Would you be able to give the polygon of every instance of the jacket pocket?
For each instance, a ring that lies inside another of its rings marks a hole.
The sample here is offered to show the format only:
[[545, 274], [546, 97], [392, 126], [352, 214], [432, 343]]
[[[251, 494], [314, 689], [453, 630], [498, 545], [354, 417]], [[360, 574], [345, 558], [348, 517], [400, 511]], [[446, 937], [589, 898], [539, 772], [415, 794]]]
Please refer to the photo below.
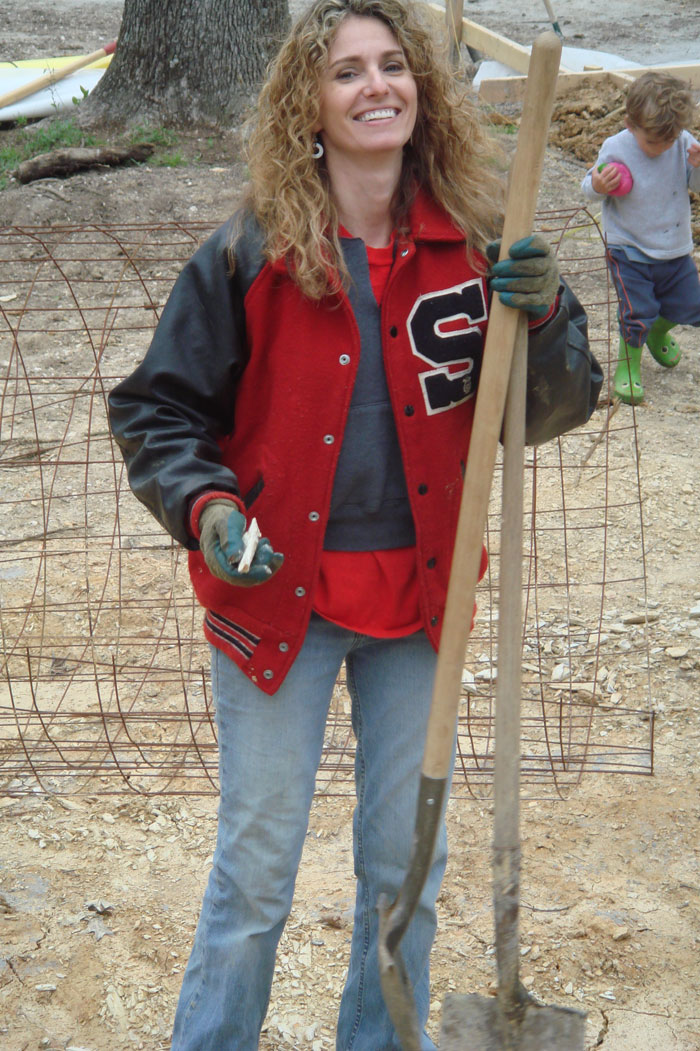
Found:
[[256, 500], [257, 500], [266, 485], [262, 475], [255, 484], [242, 496], [242, 500], [246, 509], [248, 511]]

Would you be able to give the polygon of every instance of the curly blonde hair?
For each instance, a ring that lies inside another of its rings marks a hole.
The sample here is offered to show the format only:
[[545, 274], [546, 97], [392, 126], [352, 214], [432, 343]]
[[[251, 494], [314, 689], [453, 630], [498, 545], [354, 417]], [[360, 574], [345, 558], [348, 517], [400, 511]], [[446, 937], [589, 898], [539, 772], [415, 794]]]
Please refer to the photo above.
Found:
[[688, 128], [692, 122], [695, 110], [695, 106], [690, 85], [669, 73], [654, 71], [650, 71], [640, 76], [629, 89], [626, 101], [626, 116], [631, 124], [661, 141], [675, 140], [684, 128]]
[[273, 260], [285, 257], [291, 274], [305, 295], [316, 300], [338, 288], [347, 278], [338, 236], [338, 218], [325, 165], [313, 158], [314, 129], [319, 123], [321, 80], [332, 41], [342, 21], [350, 15], [377, 18], [387, 25], [399, 43], [417, 85], [418, 115], [410, 143], [405, 147], [402, 174], [393, 200], [393, 218], [397, 229], [403, 229], [417, 189], [423, 186], [466, 236], [468, 253], [481, 248], [495, 235], [502, 212], [502, 180], [495, 162], [498, 152], [493, 138], [488, 134], [475, 103], [450, 66], [446, 48], [439, 43], [427, 6], [408, 0], [316, 0], [297, 21], [270, 66], [248, 129], [247, 158], [251, 178], [247, 201], [263, 231], [266, 258]]

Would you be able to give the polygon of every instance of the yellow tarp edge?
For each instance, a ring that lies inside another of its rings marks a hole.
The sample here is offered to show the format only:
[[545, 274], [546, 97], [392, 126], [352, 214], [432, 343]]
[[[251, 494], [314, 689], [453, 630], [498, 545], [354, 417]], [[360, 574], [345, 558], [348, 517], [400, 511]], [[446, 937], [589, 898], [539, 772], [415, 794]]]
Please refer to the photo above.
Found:
[[[49, 73], [62, 68], [82, 57], [77, 55], [68, 56], [19, 60], [15, 62], [0, 62], [0, 75], [5, 74], [13, 70], [36, 69], [38, 75]], [[91, 69], [106, 68], [111, 61], [113, 55], [107, 55], [82, 68]]]

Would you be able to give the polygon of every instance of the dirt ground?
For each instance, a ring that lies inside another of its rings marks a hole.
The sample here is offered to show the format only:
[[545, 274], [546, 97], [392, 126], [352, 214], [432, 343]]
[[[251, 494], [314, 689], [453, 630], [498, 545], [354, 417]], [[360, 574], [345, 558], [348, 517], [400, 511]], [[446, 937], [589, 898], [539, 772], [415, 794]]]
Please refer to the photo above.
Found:
[[[522, 975], [527, 987], [544, 1002], [575, 1006], [588, 1013], [586, 1051], [700, 1051], [700, 809], [698, 673], [700, 666], [700, 487], [696, 438], [700, 413], [700, 329], [682, 331], [685, 354], [676, 370], [665, 372], [644, 357], [646, 403], [634, 412], [622, 406], [614, 419], [627, 421], [610, 445], [610, 469], [634, 476], [635, 447], [641, 464], [641, 506], [644, 524], [646, 596], [637, 584], [610, 614], [610, 693], [631, 708], [655, 711], [654, 777], [589, 775], [563, 800], [533, 797], [523, 810]], [[0, 1046], [6, 1051], [162, 1051], [168, 1047], [171, 1021], [211, 857], [216, 821], [215, 796], [145, 798], [83, 794], [64, 798], [39, 794], [1, 797], [2, 851], [0, 858]], [[314, 807], [292, 915], [282, 940], [272, 999], [261, 1048], [327, 1051], [334, 1046], [334, 1023], [348, 951], [353, 887], [350, 829], [351, 799], [319, 798]], [[0, 194], [0, 225], [223, 220], [237, 203], [245, 176], [232, 136], [204, 134], [185, 143], [190, 162], [175, 168], [138, 167], [88, 172], [65, 179], [10, 186]], [[493, 992], [495, 971], [489, 878], [491, 819], [489, 800], [463, 795], [449, 802], [450, 863], [439, 905], [439, 931], [434, 953], [430, 1033], [437, 1039], [442, 1001], [448, 992]], [[20, 4], [6, 1], [1, 59], [92, 50], [117, 35], [121, 3]], [[609, 131], [589, 100], [578, 100], [590, 141], [579, 150], [578, 113], [564, 107], [548, 152], [539, 209], [548, 218], [582, 204], [579, 189], [587, 155]], [[630, 14], [639, 4], [560, 4], [563, 27], [581, 34], [574, 45], [639, 55], [650, 48], [650, 17]], [[526, 43], [530, 14], [536, 31], [547, 27], [538, 4], [508, 5], [479, 0], [464, 6], [467, 15]], [[607, 371], [610, 351], [604, 267], [577, 272], [576, 290], [590, 307], [597, 352]], [[665, 28], [651, 37], [660, 56], [678, 41], [697, 40], [697, 1], [665, 3]], [[609, 515], [617, 529], [615, 558], [642, 563], [637, 506], [611, 500]], [[641, 637], [633, 619], [645, 597], [650, 621], [636, 665], [629, 646]], [[605, 398], [586, 433], [592, 437], [605, 425]], [[611, 716], [601, 736], [618, 732]], [[635, 731], [642, 737], [648, 724], [641, 718]], [[514, 137], [499, 132], [508, 150]]]

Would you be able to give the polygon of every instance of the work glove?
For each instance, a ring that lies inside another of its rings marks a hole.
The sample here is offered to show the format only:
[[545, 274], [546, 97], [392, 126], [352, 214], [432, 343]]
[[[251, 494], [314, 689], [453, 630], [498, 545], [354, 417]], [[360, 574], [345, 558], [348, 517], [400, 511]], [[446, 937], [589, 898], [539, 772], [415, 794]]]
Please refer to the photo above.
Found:
[[491, 265], [487, 277], [490, 288], [497, 292], [501, 302], [510, 307], [523, 310], [532, 318], [541, 318], [546, 316], [556, 298], [560, 283], [558, 267], [550, 246], [544, 238], [536, 234], [514, 242], [509, 248], [509, 257], [498, 262], [501, 243], [499, 239], [487, 245], [486, 255]]
[[236, 567], [245, 549], [246, 518], [230, 500], [212, 500], [206, 504], [199, 517], [200, 539], [200, 548], [210, 571], [218, 578], [234, 586], [249, 587], [265, 583], [278, 571], [285, 558], [281, 553], [274, 552], [268, 539], [264, 537], [260, 539], [249, 570], [245, 573]]

